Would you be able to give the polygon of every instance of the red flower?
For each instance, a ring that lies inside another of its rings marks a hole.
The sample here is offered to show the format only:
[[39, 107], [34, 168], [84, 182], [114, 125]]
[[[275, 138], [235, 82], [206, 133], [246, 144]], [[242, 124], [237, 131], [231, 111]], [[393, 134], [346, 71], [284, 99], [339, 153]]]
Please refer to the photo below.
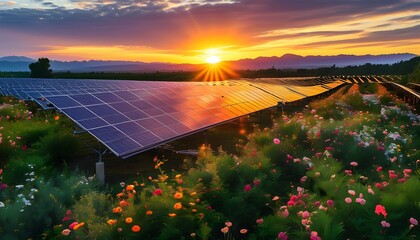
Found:
[[154, 191], [154, 195], [162, 195], [163, 191], [161, 189], [157, 189]]
[[244, 190], [244, 192], [247, 192], [251, 190], [252, 188], [250, 184], [246, 184], [248, 185], [245, 185]]
[[383, 206], [379, 204], [378, 205], [377, 204], [375, 208], [375, 212], [377, 215], [381, 215], [382, 214], [386, 219], [387, 213], [384, 206]]

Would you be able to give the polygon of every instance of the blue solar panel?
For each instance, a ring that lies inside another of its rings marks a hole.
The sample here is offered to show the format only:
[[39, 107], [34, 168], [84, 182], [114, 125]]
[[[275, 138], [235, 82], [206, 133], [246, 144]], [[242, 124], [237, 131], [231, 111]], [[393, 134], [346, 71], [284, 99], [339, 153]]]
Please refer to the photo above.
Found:
[[147, 82], [104, 80], [30, 79], [0, 79], [0, 93], [4, 95], [14, 95], [23, 99], [30, 98], [36, 101], [44, 108], [49, 108], [48, 101], [77, 123], [82, 128], [89, 132], [118, 156], [125, 158], [163, 143], [250, 113], [274, 106], [280, 101], [288, 98], [297, 99], [307, 94], [304, 89], [292, 86], [289, 81], [272, 79], [253, 81], [246, 80], [236, 81], [226, 81], [213, 83], [201, 82]]

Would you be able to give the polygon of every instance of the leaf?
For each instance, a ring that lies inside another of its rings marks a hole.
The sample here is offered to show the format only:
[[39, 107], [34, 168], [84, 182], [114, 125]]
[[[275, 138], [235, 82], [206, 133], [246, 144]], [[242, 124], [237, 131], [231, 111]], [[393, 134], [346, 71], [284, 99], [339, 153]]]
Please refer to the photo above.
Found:
[[200, 225], [200, 228], [198, 232], [197, 231], [197, 235], [200, 239], [204, 240], [207, 240], [210, 236], [210, 234], [212, 230], [206, 223], [204, 223]]

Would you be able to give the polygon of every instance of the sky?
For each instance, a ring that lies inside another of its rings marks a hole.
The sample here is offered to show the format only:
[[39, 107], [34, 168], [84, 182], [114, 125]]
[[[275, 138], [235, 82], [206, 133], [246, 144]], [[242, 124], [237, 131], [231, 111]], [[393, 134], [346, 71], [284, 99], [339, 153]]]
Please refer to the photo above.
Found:
[[34, 58], [45, 57], [55, 60], [122, 60], [149, 62], [202, 63], [210, 57], [216, 57], [223, 61], [264, 56], [281, 56], [288, 53], [306, 56], [310, 55], [369, 54], [412, 53], [420, 55], [420, 0], [153, 0], [20, 0], [0, 0], [0, 56], [25, 56]]

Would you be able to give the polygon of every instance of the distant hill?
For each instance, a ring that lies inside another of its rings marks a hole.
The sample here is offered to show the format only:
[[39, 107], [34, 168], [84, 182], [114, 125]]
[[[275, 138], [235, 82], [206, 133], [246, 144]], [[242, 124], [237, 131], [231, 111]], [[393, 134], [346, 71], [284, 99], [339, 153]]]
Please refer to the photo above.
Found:
[[[338, 67], [360, 65], [368, 63], [375, 64], [391, 64], [411, 59], [417, 55], [406, 53], [399, 54], [373, 55], [361, 55], [363, 56], [351, 55], [321, 56], [302, 56], [290, 54], [286, 54], [280, 57], [275, 56], [269, 57], [260, 57], [253, 59], [243, 59], [235, 61], [229, 61], [225, 63], [235, 70], [249, 70], [275, 68], [278, 69], [290, 69], [305, 68], [309, 69], [323, 67], [329, 67], [334, 65]], [[96, 60], [84, 61], [57, 61], [51, 60], [51, 68], [55, 71], [88, 72], [145, 72], [168, 71], [195, 71], [201, 69], [204, 65], [190, 64], [177, 64], [156, 62], [152, 63], [125, 61], [100, 61]], [[0, 71], [29, 71], [28, 64], [37, 60], [21, 56], [8, 56], [6, 57], [0, 57]]]

